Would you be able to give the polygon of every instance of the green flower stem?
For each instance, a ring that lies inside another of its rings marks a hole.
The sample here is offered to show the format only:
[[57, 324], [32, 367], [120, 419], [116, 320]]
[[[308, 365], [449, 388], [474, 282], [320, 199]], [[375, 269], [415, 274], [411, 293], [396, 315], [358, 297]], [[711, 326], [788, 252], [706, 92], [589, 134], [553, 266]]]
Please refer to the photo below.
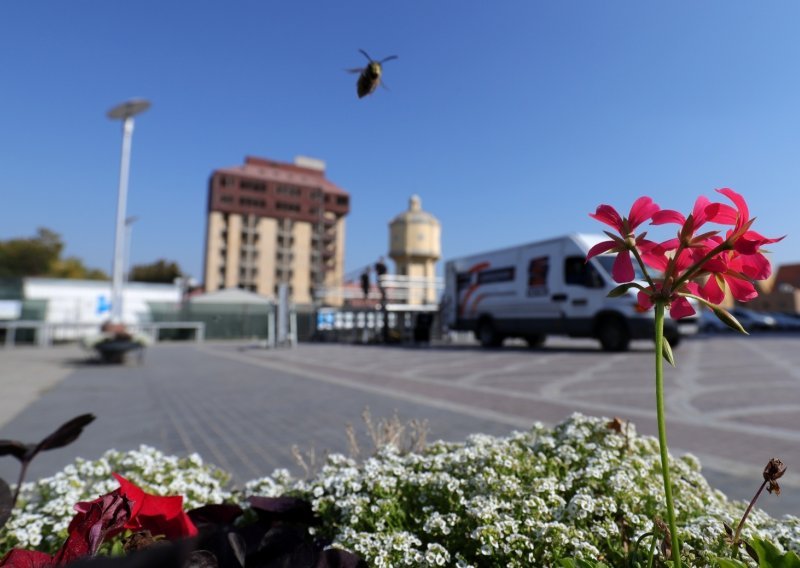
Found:
[[631, 251], [639, 266], [645, 278], [652, 289], [655, 290], [655, 284], [651, 278], [648, 271], [646, 266], [639, 252], [638, 247], [632, 247]]
[[655, 305], [655, 345], [656, 365], [655, 369], [656, 383], [656, 396], [658, 431], [660, 453], [669, 527], [671, 532], [672, 556], [675, 568], [681, 568], [680, 549], [680, 542], [677, 530], [673, 501], [670, 475], [664, 404], [663, 371], [663, 353], [665, 304], [664, 300], [656, 300]]

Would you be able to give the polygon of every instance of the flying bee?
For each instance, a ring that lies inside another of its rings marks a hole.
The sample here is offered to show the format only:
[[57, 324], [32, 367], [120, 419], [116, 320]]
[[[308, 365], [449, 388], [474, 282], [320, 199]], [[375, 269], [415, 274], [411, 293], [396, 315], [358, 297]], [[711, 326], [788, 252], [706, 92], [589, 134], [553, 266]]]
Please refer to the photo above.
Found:
[[369, 62], [366, 67], [347, 70], [352, 73], [360, 73], [357, 83], [357, 92], [359, 99], [373, 93], [381, 82], [382, 68], [382, 64], [390, 60], [399, 58], [396, 55], [390, 56], [378, 61], [373, 60], [362, 48], [358, 50], [367, 58]]

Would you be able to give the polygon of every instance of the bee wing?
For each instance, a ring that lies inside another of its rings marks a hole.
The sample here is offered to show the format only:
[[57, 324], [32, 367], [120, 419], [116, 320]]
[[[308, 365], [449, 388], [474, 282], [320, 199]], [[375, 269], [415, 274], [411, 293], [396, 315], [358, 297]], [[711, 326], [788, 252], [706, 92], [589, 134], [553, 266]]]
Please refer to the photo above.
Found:
[[352, 68], [344, 70], [349, 73], [361, 73], [363, 72], [365, 68]]
[[397, 55], [393, 55], [382, 59], [379, 63], [381, 64], [388, 61], [396, 59], [398, 59], [398, 57]]
[[374, 60], [362, 49], [357, 50], [359, 51], [371, 62]]

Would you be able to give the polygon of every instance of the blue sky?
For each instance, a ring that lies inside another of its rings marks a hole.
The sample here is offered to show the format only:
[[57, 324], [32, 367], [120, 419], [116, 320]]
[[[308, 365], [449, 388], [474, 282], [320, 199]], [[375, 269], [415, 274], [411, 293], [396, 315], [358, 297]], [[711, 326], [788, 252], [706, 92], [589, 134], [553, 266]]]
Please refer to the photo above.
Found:
[[[329, 179], [352, 194], [346, 239], [346, 271], [355, 271], [388, 251], [388, 223], [416, 192], [442, 223], [444, 259], [571, 232], [603, 229], [587, 215], [602, 201], [625, 212], [639, 195], [649, 195], [664, 207], [689, 211], [696, 197], [726, 185], [745, 195], [757, 220], [755, 227], [768, 236], [789, 235], [772, 247], [774, 263], [799, 262], [800, 96], [800, 4], [793, 2], [502, 1], [314, 2], [218, 1], [168, 2], [160, 1], [0, 2], [0, 65], [4, 69], [0, 126], [0, 239], [31, 235], [42, 225], [62, 234], [68, 253], [106, 271], [111, 269], [121, 134], [119, 124], [104, 117], [109, 108], [132, 97], [150, 98], [153, 107], [137, 119], [134, 137], [128, 214], [137, 216], [130, 252], [133, 264], [174, 259], [192, 276], [202, 277], [207, 181], [212, 169], [240, 164], [247, 154], [291, 162], [297, 154], [325, 159]], [[343, 69], [364, 65], [359, 47], [377, 58], [399, 55], [384, 67], [387, 89], [360, 101], [355, 95], [355, 78]]]

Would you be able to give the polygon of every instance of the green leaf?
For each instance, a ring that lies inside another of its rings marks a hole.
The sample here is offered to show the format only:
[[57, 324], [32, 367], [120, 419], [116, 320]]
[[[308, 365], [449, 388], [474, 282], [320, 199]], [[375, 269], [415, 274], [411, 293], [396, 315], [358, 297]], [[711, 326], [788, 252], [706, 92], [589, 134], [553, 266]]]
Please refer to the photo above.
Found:
[[645, 290], [645, 287], [640, 284], [633, 282], [629, 282], [618, 286], [613, 289], [608, 293], [608, 297], [619, 297], [623, 295], [631, 288], [636, 288], [643, 291]]
[[767, 540], [756, 538], [749, 543], [758, 555], [760, 568], [800, 568], [800, 558], [792, 551], [783, 554], [777, 547]]
[[695, 299], [705, 305], [710, 309], [711, 309], [718, 319], [734, 330], [749, 336], [747, 331], [743, 327], [734, 316], [721, 307], [712, 303], [705, 299], [693, 294], [682, 293], [683, 296]]
[[718, 568], [747, 568], [747, 565], [741, 561], [728, 558], [724, 558], [716, 557], [715, 561]]
[[673, 354], [672, 349], [666, 337], [662, 337], [662, 353], [664, 358], [671, 366], [676, 367]]

